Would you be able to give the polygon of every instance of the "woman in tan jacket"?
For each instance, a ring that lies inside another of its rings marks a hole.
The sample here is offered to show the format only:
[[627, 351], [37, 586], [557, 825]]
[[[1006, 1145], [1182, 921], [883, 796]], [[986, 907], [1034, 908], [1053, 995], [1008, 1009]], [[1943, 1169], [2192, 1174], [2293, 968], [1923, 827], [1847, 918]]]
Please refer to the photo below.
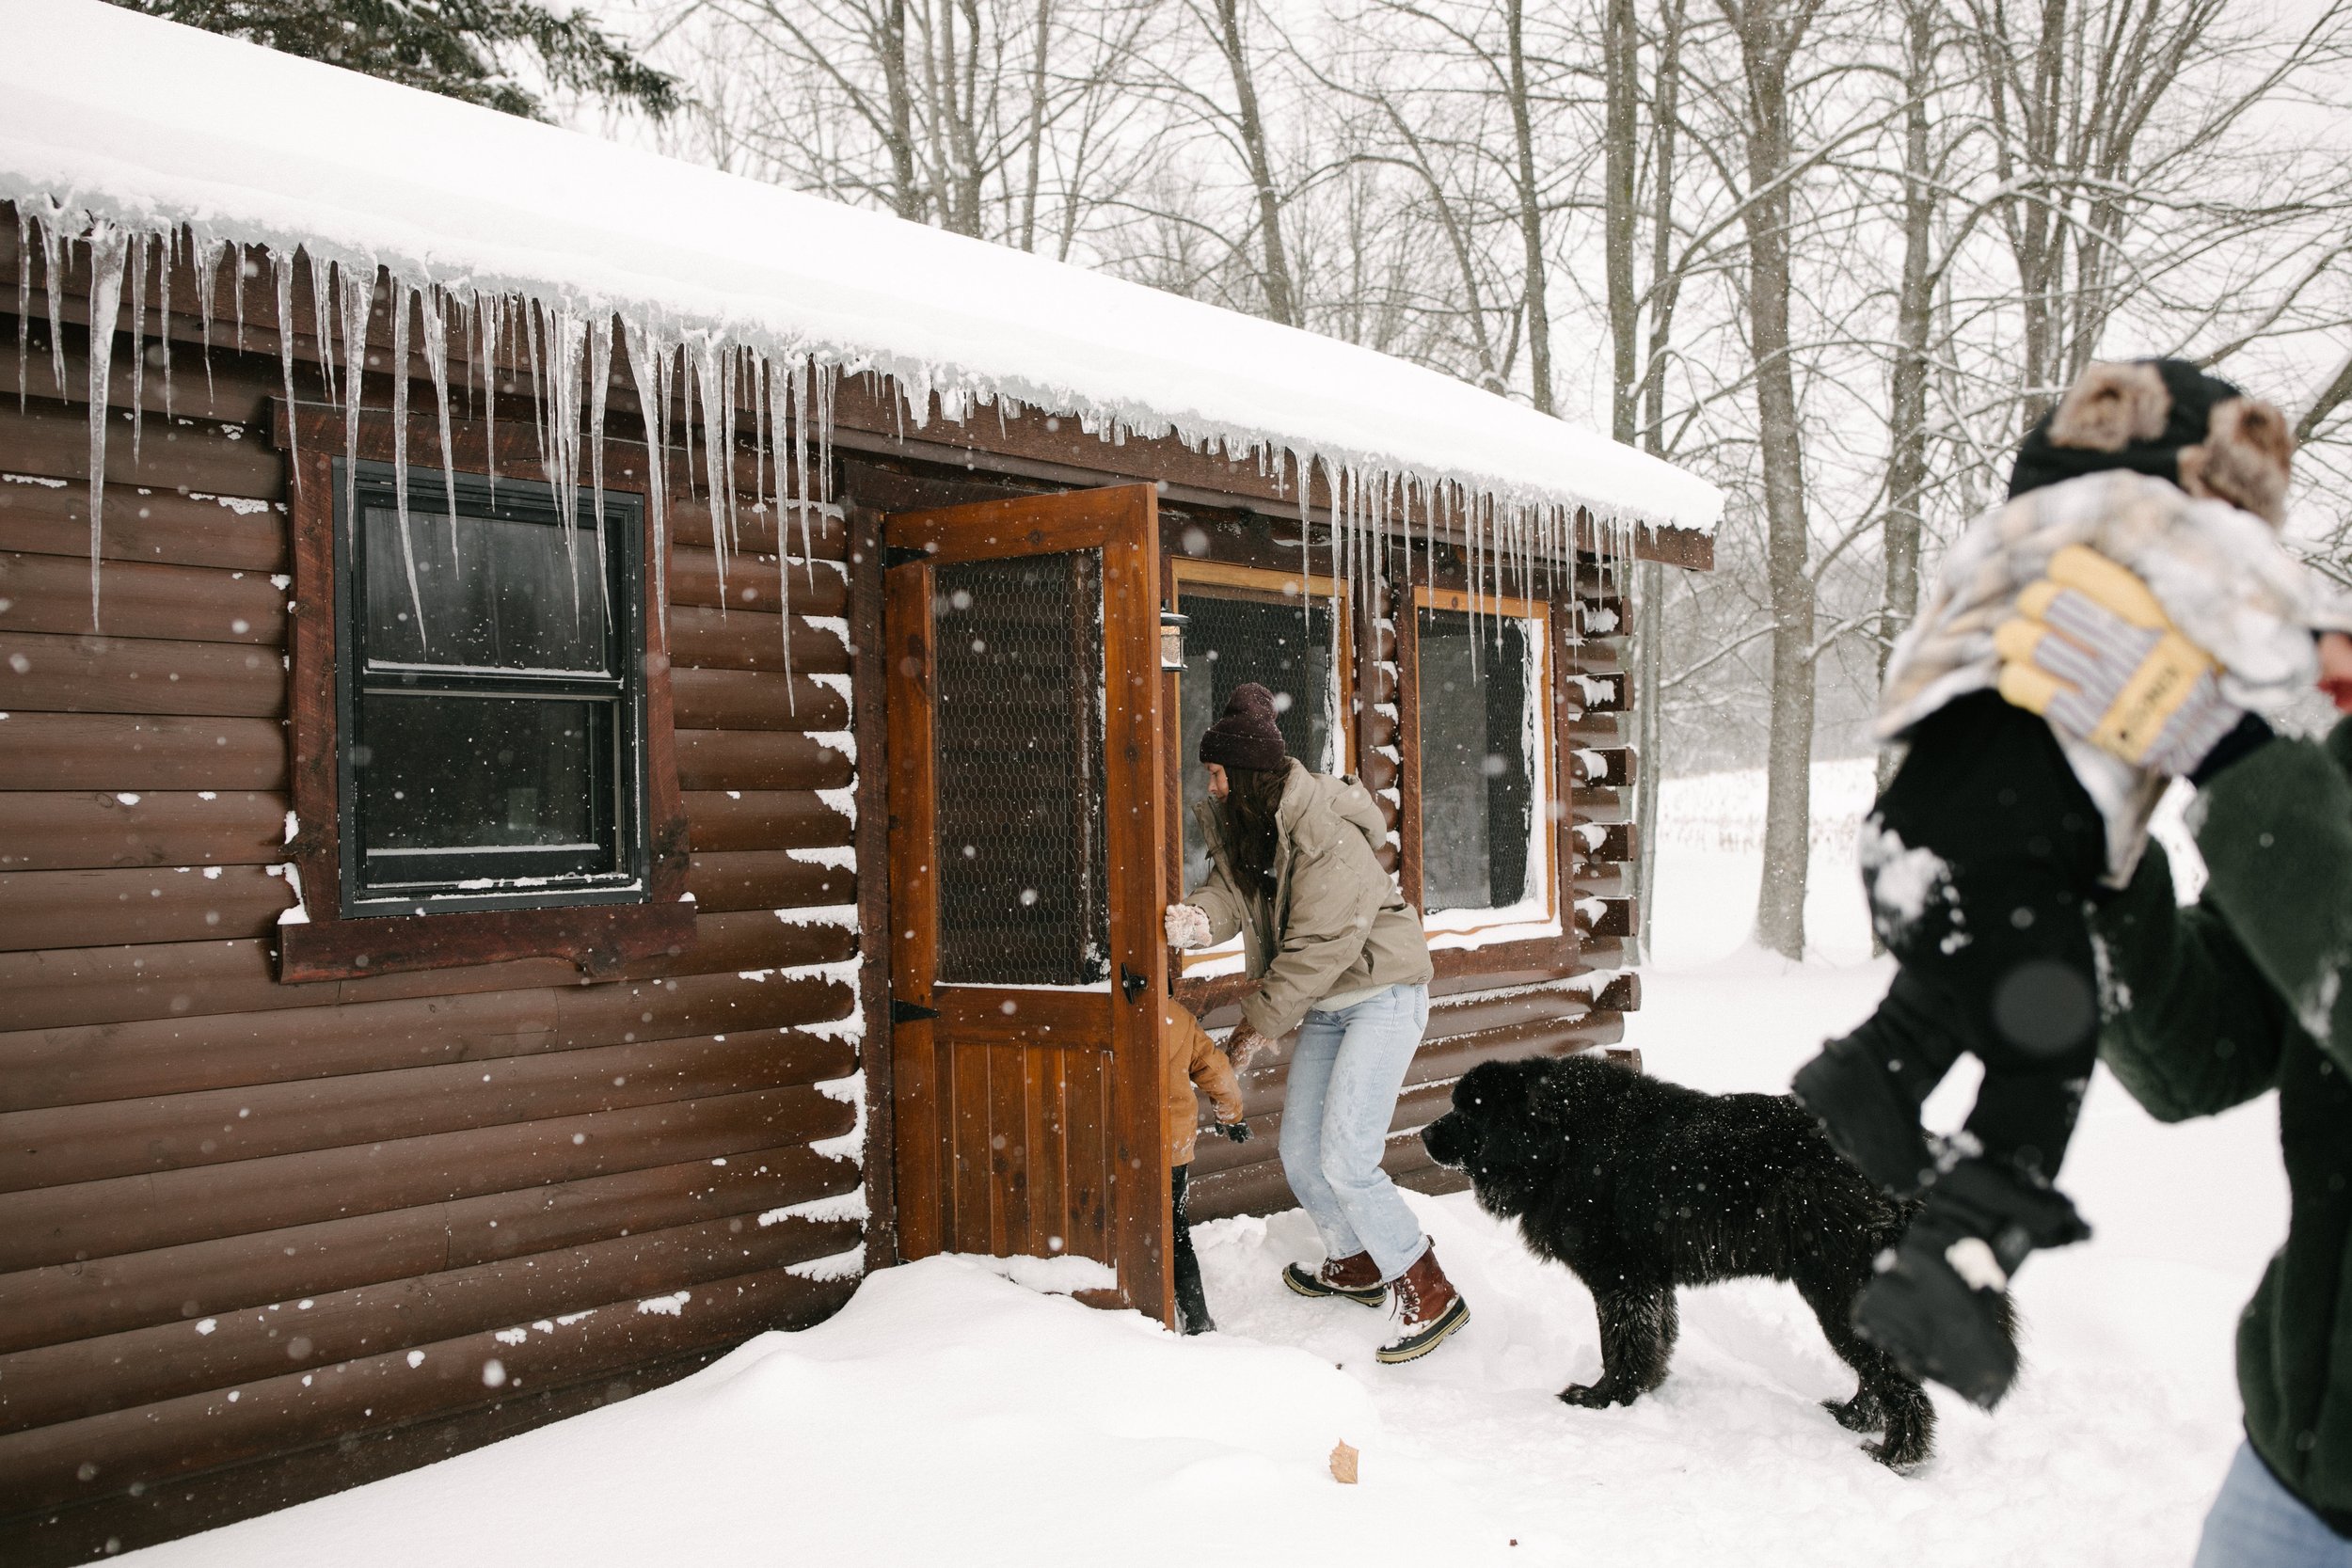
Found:
[[1244, 1021], [1225, 1045], [1238, 1068], [1284, 1034], [1298, 1030], [1285, 1096], [1280, 1149], [1286, 1179], [1325, 1242], [1327, 1259], [1312, 1270], [1292, 1263], [1284, 1283], [1302, 1295], [1379, 1306], [1393, 1292], [1402, 1319], [1400, 1333], [1376, 1354], [1386, 1363], [1424, 1355], [1468, 1320], [1468, 1307], [1439, 1268], [1431, 1243], [1380, 1164], [1405, 1073], [1426, 1028], [1433, 968], [1419, 920], [1375, 855], [1388, 828], [1370, 794], [1355, 780], [1315, 775], [1287, 756], [1267, 689], [1245, 683], [1200, 742], [1212, 799], [1199, 809], [1214, 868], [1205, 881], [1168, 912], [1168, 940], [1178, 947], [1201, 947], [1241, 932], [1255, 990], [1241, 1002]]

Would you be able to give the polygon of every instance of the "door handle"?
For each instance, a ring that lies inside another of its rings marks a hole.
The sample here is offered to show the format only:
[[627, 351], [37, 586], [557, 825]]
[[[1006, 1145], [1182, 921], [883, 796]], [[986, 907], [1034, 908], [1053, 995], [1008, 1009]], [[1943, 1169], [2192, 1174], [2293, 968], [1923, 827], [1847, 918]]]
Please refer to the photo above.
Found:
[[1123, 963], [1120, 967], [1120, 987], [1127, 1000], [1132, 1003], [1139, 999], [1149, 987], [1149, 979]]

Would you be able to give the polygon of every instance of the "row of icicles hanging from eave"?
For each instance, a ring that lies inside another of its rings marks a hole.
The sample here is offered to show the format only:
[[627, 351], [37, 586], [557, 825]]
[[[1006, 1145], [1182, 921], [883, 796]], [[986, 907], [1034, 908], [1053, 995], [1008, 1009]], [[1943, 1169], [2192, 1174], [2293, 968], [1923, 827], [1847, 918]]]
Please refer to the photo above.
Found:
[[[149, 230], [19, 199], [18, 317], [32, 320], [31, 255], [40, 255], [55, 381], [65, 395], [64, 282], [81, 252], [91, 323], [123, 319], [135, 344], [145, 345], [150, 303], [155, 309], [164, 416], [172, 415], [170, 279], [183, 267], [195, 278], [201, 356], [209, 385], [214, 332], [233, 323], [236, 346], [246, 342], [246, 279], [268, 274], [287, 404], [296, 404], [296, 275], [304, 274], [317, 368], [327, 401], [342, 407], [346, 473], [356, 470], [373, 323], [385, 315], [395, 507], [412, 611], [428, 639], [410, 530], [407, 455], [411, 356], [421, 359], [433, 391], [447, 515], [456, 517], [451, 436], [453, 348], [464, 364], [469, 412], [480, 408], [495, 466], [498, 379], [510, 359], [528, 382], [541, 468], [576, 554], [584, 479], [592, 527], [603, 527], [607, 403], [618, 362], [626, 365], [653, 451], [681, 447], [688, 499], [694, 494], [694, 446], [700, 440], [722, 599], [741, 518], [774, 515], [786, 673], [789, 675], [789, 527], [797, 519], [803, 561], [813, 574], [816, 519], [833, 514], [831, 444], [841, 362], [803, 346], [755, 347], [712, 330], [674, 328], [648, 317], [405, 277], [389, 269], [198, 234], [186, 225]], [[1196, 450], [1243, 451], [1299, 501], [1303, 570], [1327, 573], [1364, 604], [1375, 583], [1410, 582], [1414, 557], [1434, 586], [1440, 544], [1462, 553], [1475, 630], [1484, 607], [1571, 582], [1579, 554], [1597, 558], [1613, 598], [1633, 558], [1634, 524], [1599, 520], [1572, 502], [1509, 500], [1454, 478], [1430, 478], [1288, 447], [1177, 431]], [[103, 495], [113, 355], [87, 355], [92, 630], [100, 630]], [[656, 603], [665, 606], [670, 465], [647, 462], [644, 495], [653, 530]], [[1311, 534], [1318, 467], [1329, 519], [1327, 562], [1315, 562]], [[142, 407], [148, 354], [129, 356], [129, 407]], [[916, 424], [930, 411], [930, 387], [901, 385]], [[233, 309], [223, 321], [216, 304], [225, 268]], [[969, 413], [969, 396], [939, 400], [951, 418]], [[30, 333], [18, 331], [20, 399]], [[751, 463], [750, 505], [741, 503], [742, 458]], [[1017, 401], [996, 397], [1000, 416], [1021, 413]], [[131, 419], [135, 465], [142, 420]], [[1106, 441], [1127, 433], [1102, 420]]]
[[[441, 501], [452, 529], [451, 565], [458, 567], [451, 361], [462, 361], [467, 414], [480, 413], [495, 493], [499, 394], [527, 384], [541, 473], [564, 527], [575, 613], [579, 610], [581, 519], [600, 535], [605, 521], [607, 401], [618, 369], [625, 366], [647, 431], [644, 495], [652, 529], [656, 603], [664, 607], [673, 480], [682, 478], [691, 503], [699, 443], [723, 614], [730, 557], [739, 554], [745, 519], [773, 517], [785, 671], [789, 682], [791, 534], [797, 522], [801, 562], [814, 575], [818, 519], [837, 513], [831, 493], [831, 433], [839, 370], [809, 354], [759, 354], [707, 333], [662, 333], [645, 321], [521, 296], [409, 281], [387, 270], [196, 236], [184, 227], [155, 233], [95, 220], [76, 233], [19, 205], [20, 258], [40, 255], [53, 374], [61, 396], [68, 392], [65, 282], [78, 262], [87, 268], [88, 320], [121, 322], [130, 334], [128, 407], [143, 408], [150, 351], [161, 374], [163, 417], [173, 418], [172, 334], [166, 320], [175, 273], [196, 279], [199, 351], [209, 386], [216, 329], [242, 349], [248, 341], [246, 279], [269, 275], [286, 405], [296, 407], [297, 272], [308, 286], [315, 369], [327, 402], [342, 408], [346, 483], [358, 470], [366, 370], [389, 365], [389, 420], [397, 527], [410, 607], [428, 649], [432, 634], [417, 573], [408, 462], [412, 359], [421, 359], [431, 388], [440, 456]], [[114, 357], [93, 341], [87, 375], [91, 630], [101, 631], [103, 522]], [[17, 317], [29, 326], [35, 306], [31, 268], [19, 261]], [[20, 402], [28, 385], [29, 333], [19, 326]], [[683, 471], [649, 457], [677, 443]], [[143, 419], [129, 420], [134, 467], [138, 463]], [[216, 301], [225, 268], [233, 309], [224, 315]], [[150, 307], [157, 324], [153, 350], [147, 349]], [[294, 485], [305, 470], [288, 452]]]

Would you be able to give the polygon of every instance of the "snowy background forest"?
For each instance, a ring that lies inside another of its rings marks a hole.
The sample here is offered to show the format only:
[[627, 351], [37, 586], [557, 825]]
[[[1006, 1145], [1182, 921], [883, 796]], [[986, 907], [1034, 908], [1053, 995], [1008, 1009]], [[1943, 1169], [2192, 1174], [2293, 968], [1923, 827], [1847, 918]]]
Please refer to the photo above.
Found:
[[2287, 409], [2304, 443], [2295, 530], [2320, 562], [2352, 571], [2352, 7], [2342, 0], [603, 0], [598, 22], [680, 82], [687, 104], [662, 122], [556, 94], [559, 118], [736, 171], [1069, 261], [1428, 363], [1692, 467], [1729, 493], [1712, 576], [1643, 569], [1644, 821], [1661, 778], [1765, 766], [1772, 797], [1759, 932], [1772, 947], [1804, 950], [1809, 761], [1864, 754], [1878, 673], [1946, 540], [2002, 488], [2015, 438], [2090, 357], [2168, 354], [2196, 358]]

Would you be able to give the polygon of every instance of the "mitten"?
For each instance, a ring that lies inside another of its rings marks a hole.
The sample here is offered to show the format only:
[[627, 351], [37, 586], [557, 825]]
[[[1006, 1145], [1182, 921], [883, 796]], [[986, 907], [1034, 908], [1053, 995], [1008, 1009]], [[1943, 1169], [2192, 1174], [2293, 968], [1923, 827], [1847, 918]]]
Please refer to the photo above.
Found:
[[1271, 1052], [1275, 1043], [1246, 1022], [1235, 1026], [1221, 1046], [1237, 1073], [1248, 1071], [1252, 1063], [1262, 1054]]
[[1207, 913], [1197, 906], [1180, 903], [1167, 906], [1164, 918], [1166, 938], [1168, 945], [1179, 950], [1192, 950], [1209, 946], [1213, 936]]
[[1997, 687], [2007, 701], [2044, 717], [2059, 733], [2087, 742], [2128, 763], [2170, 775], [2187, 774], [2237, 723], [2245, 711], [2220, 693], [2215, 660], [2174, 630], [2159, 603], [2137, 576], [2082, 546], [2070, 546], [2055, 554], [2046, 578], [2029, 586], [2017, 599], [2017, 615], [1996, 629], [1995, 647], [2003, 661]]

